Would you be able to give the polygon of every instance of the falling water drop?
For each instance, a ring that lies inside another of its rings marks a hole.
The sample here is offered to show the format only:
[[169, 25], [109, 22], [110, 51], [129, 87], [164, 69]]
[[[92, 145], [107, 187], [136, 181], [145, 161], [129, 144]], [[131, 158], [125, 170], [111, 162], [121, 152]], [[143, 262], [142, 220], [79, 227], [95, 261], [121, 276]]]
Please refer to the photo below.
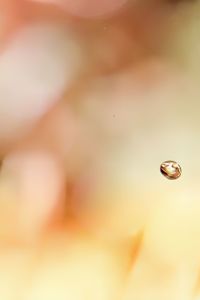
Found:
[[181, 176], [182, 171], [180, 166], [177, 162], [169, 160], [170, 161], [166, 161], [161, 164], [160, 169], [161, 173], [168, 179], [172, 180], [177, 179]]

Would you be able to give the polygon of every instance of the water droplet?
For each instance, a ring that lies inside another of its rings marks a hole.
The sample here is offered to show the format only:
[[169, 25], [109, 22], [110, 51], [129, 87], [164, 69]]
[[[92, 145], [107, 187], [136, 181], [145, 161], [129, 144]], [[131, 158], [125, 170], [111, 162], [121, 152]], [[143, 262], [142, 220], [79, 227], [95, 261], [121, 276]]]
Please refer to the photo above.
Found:
[[170, 161], [166, 161], [161, 164], [160, 169], [161, 173], [168, 179], [175, 180], [173, 179], [178, 179], [181, 175], [182, 171], [180, 166], [177, 162], [169, 160]]

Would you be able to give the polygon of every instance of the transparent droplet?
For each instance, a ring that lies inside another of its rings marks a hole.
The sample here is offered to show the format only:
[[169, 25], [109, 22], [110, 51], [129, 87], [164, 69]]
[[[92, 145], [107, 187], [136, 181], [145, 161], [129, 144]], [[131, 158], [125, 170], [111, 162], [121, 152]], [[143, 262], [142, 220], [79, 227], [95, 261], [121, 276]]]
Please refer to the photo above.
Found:
[[169, 160], [170, 161], [166, 161], [161, 164], [160, 169], [161, 173], [168, 179], [175, 180], [173, 179], [178, 179], [181, 175], [182, 171], [180, 166], [177, 162]]

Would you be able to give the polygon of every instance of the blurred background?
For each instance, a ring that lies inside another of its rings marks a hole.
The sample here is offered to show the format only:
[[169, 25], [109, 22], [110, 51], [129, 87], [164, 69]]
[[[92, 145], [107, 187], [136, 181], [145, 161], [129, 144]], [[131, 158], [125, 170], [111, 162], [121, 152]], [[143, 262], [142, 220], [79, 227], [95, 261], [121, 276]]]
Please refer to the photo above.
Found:
[[[1, 159], [0, 182], [0, 300], [191, 300], [200, 300], [200, 191], [199, 187], [200, 151], [200, 91], [199, 87], [200, 69], [200, 1], [132, 0], [0, 0], [0, 149]], [[173, 160], [180, 164], [183, 174], [176, 180], [169, 180], [160, 173], [160, 164], [167, 160]]]

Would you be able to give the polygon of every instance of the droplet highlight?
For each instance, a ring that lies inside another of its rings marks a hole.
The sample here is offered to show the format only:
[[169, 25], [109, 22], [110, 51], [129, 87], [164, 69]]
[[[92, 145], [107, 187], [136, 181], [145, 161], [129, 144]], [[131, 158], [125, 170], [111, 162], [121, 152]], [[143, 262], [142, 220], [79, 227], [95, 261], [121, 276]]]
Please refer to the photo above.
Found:
[[160, 165], [160, 171], [165, 178], [172, 180], [178, 179], [181, 175], [182, 174], [182, 170], [180, 166], [177, 162], [169, 160], [164, 162]]

